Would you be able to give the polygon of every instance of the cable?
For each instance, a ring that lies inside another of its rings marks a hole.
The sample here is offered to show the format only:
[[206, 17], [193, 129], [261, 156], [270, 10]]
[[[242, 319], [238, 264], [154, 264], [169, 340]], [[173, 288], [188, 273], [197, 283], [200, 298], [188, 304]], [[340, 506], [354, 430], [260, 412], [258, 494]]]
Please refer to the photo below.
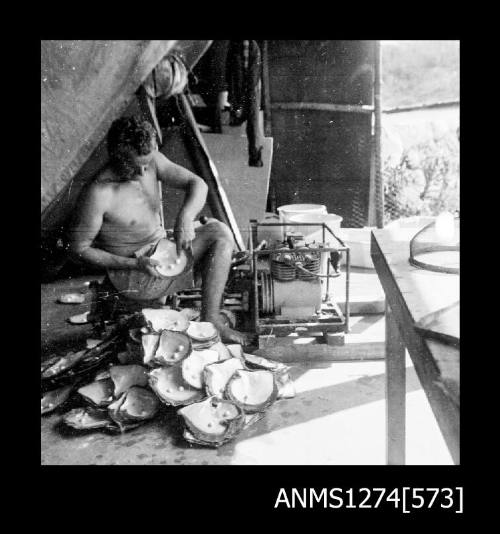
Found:
[[342, 274], [339, 272], [335, 273], [337, 274], [331, 275], [323, 275], [315, 273], [312, 272], [306, 269], [299, 264], [295, 264], [295, 267], [300, 270], [306, 273], [306, 274], [315, 276], [319, 278], [336, 278], [340, 276]]

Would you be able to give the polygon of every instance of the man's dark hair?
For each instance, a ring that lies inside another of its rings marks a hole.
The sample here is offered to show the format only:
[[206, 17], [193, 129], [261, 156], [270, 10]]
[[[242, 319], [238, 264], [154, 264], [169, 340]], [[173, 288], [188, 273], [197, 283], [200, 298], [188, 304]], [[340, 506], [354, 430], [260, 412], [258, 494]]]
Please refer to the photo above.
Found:
[[112, 166], [122, 174], [127, 174], [127, 165], [130, 161], [131, 150], [135, 151], [139, 155], [144, 155], [149, 154], [151, 150], [151, 146], [156, 134], [154, 128], [148, 121], [135, 117], [121, 117], [113, 122], [109, 130], [107, 137], [107, 147]]

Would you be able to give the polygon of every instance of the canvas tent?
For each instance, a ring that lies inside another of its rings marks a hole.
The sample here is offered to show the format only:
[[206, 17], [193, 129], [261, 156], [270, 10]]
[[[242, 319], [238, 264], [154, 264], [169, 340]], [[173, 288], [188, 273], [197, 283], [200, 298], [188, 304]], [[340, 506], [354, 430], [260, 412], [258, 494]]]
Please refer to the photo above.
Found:
[[57, 195], [68, 180], [72, 178], [97, 145], [112, 120], [122, 112], [137, 88], [146, 77], [151, 69], [173, 45], [175, 41], [146, 42], [142, 41], [110, 41], [106, 42], [86, 41], [42, 41], [41, 52], [41, 206], [42, 212]]
[[132, 106], [138, 106], [134, 98], [136, 91], [163, 57], [174, 50], [180, 53], [188, 67], [192, 66], [209, 46], [210, 41], [141, 40], [71, 41], [47, 41], [41, 41], [41, 191], [42, 239], [56, 230], [58, 225], [64, 221], [82, 184], [106, 162], [107, 156], [103, 142], [110, 124]]
[[[237, 128], [231, 133], [201, 135], [186, 98], [178, 100], [185, 125], [166, 129], [162, 151], [166, 156], [203, 177], [209, 185], [208, 205], [203, 214], [210, 214], [231, 225], [239, 250], [244, 249], [249, 219], [264, 216], [270, 173], [276, 204], [319, 202], [326, 205], [329, 211], [343, 216], [345, 226], [373, 225], [382, 205], [379, 166], [377, 133], [379, 102], [378, 46], [375, 41], [299, 41], [277, 40], [263, 42], [264, 66], [263, 74], [264, 114], [266, 131], [265, 146], [265, 167], [262, 172], [245, 164], [245, 142]], [[175, 51], [181, 53], [187, 67], [191, 69], [213, 42], [208, 40], [110, 41], [41, 41], [41, 124], [42, 130], [41, 171], [42, 251], [53, 251], [71, 213], [81, 188], [107, 163], [105, 136], [112, 121], [120, 116], [140, 111], [136, 96], [139, 88], [165, 55]], [[181, 197], [174, 189], [164, 196], [164, 206], [168, 205], [166, 219], [172, 214]]]
[[42, 41], [41, 46], [41, 209], [43, 213], [61, 192], [64, 187], [75, 175], [104, 136], [112, 121], [124, 111], [138, 87], [157, 63], [175, 45], [175, 41]]

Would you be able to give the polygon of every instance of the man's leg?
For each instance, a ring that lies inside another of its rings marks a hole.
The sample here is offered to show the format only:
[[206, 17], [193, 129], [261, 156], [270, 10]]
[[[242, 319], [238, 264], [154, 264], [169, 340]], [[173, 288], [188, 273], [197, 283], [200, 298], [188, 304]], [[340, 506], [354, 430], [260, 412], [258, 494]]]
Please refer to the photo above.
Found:
[[248, 343], [247, 337], [243, 334], [229, 328], [225, 323], [220, 314], [220, 308], [222, 301], [224, 289], [228, 278], [234, 246], [234, 239], [228, 226], [215, 219], [210, 219], [206, 224], [196, 229], [196, 235], [192, 245], [195, 264], [201, 262], [202, 282], [202, 302], [201, 321], [211, 321], [219, 330], [223, 341], [240, 343], [244, 345]]

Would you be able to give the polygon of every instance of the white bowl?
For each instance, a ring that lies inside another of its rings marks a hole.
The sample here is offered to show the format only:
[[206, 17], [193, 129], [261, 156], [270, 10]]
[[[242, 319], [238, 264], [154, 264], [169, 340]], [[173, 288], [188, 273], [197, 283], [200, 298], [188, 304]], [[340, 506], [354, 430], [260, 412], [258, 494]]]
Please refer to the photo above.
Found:
[[[335, 214], [303, 213], [302, 214], [290, 216], [289, 220], [286, 222], [295, 223], [289, 227], [290, 230], [302, 233], [308, 242], [314, 241], [319, 242], [323, 242], [323, 229], [318, 226], [304, 226], [296, 223], [325, 223], [331, 231], [337, 234], [340, 230], [340, 226], [343, 219], [341, 216]], [[325, 232], [325, 242], [335, 242], [334, 238], [327, 232]]]
[[319, 214], [323, 213], [326, 214], [327, 210], [326, 206], [322, 205], [314, 204], [291, 204], [278, 207], [278, 212], [280, 217], [280, 221], [284, 222], [288, 222], [291, 216], [303, 214], [305, 213], [310, 214], [318, 213]]

